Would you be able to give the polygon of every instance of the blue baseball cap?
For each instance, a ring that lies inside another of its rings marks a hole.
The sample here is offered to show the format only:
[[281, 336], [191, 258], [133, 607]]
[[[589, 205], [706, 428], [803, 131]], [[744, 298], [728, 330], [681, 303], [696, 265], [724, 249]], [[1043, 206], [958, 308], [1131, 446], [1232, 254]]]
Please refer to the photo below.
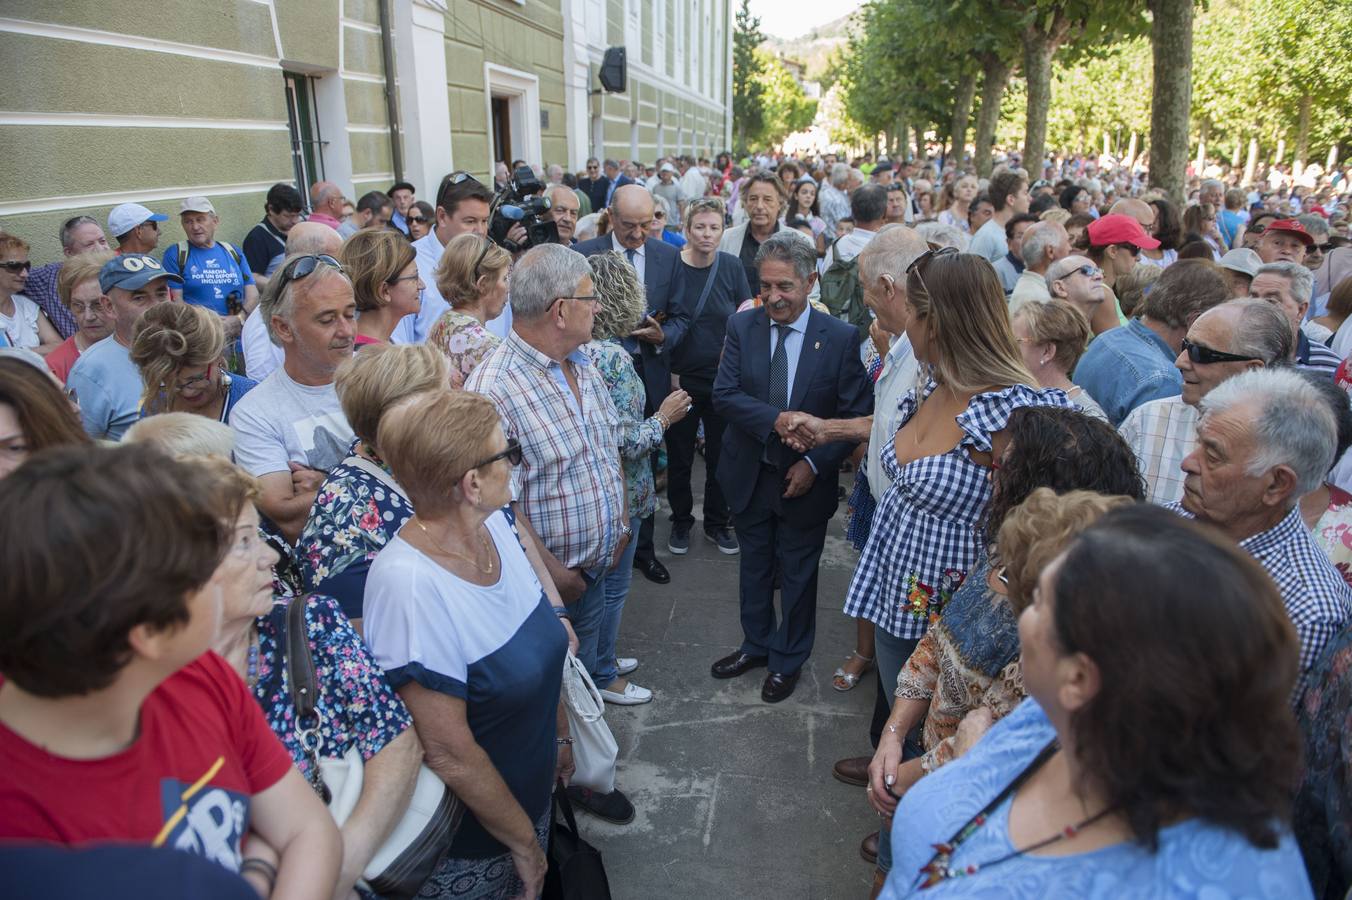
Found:
[[138, 290], [153, 280], [164, 278], [170, 279], [173, 284], [182, 286], [183, 280], [178, 276], [165, 270], [159, 261], [151, 256], [143, 254], [125, 254], [113, 258], [104, 265], [99, 274], [100, 289], [105, 293], [114, 288], [132, 291]]

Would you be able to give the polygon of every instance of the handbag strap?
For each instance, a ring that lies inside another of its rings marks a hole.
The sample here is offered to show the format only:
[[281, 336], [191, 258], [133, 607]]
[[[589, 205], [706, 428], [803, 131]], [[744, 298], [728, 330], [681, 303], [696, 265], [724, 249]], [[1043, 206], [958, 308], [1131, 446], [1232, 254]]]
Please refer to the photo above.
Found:
[[299, 744], [307, 759], [309, 772], [308, 777], [311, 786], [327, 806], [332, 796], [322, 778], [318, 754], [324, 743], [320, 728], [322, 721], [316, 705], [317, 685], [314, 665], [309, 643], [305, 617], [307, 597], [302, 595], [292, 598], [286, 610], [285, 625], [286, 665], [291, 697], [295, 711], [294, 727]]
[[344, 460], [344, 464], [361, 470], [379, 481], [392, 491], [399, 495], [402, 500], [408, 502], [408, 496], [402, 487], [387, 473], [379, 466], [363, 457], [353, 454]]
[[717, 276], [721, 259], [722, 253], [716, 250], [710, 271], [700, 296], [695, 310], [690, 320], [691, 324], [697, 321], [708, 299]]
[[562, 779], [557, 779], [554, 793], [554, 801], [557, 807], [562, 813], [567, 827], [572, 835], [577, 836], [579, 832], [574, 811], [565, 786]]

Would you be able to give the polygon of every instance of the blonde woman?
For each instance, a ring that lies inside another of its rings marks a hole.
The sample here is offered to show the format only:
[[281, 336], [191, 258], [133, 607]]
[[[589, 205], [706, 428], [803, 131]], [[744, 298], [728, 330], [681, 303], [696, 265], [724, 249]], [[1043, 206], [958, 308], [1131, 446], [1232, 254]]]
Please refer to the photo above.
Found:
[[[584, 346], [608, 389], [620, 418], [620, 453], [625, 477], [631, 528], [636, 534], [642, 519], [655, 513], [657, 501], [649, 455], [660, 445], [668, 428], [685, 417], [691, 406], [690, 396], [680, 388], [669, 394], [651, 417], [643, 417], [645, 389], [621, 340], [639, 326], [646, 314], [645, 292], [634, 268], [613, 250], [588, 257], [596, 296], [600, 301], [593, 321], [593, 340]], [[617, 565], [605, 576], [605, 603], [601, 621], [594, 679], [605, 701], [626, 706], [650, 702], [653, 692], [628, 681], [626, 675], [638, 666], [635, 659], [616, 659], [615, 650], [621, 616], [631, 580], [636, 541], [630, 541]]]
[[1011, 326], [1026, 366], [1042, 387], [1062, 390], [1084, 413], [1107, 421], [1106, 413], [1081, 387], [1072, 383], [1069, 374], [1087, 347], [1092, 334], [1089, 323], [1081, 310], [1065, 301], [1058, 300], [1025, 303], [1011, 317]]
[[497, 347], [501, 339], [487, 330], [485, 325], [502, 314], [507, 301], [512, 258], [510, 254], [486, 237], [473, 233], [456, 236], [446, 246], [436, 271], [437, 289], [451, 307], [435, 324], [429, 334], [428, 343], [441, 350], [448, 360], [457, 383], [463, 383], [477, 365]]
[[421, 294], [424, 287], [415, 264], [415, 252], [406, 238], [391, 230], [363, 230], [355, 233], [342, 246], [338, 257], [352, 283], [358, 318], [354, 347], [359, 350], [366, 345], [387, 342], [396, 325], [406, 316], [417, 314], [421, 306]]
[[941, 197], [941, 208], [937, 217], [938, 222], [958, 229], [964, 234], [970, 235], [969, 210], [979, 191], [979, 183], [975, 176], [967, 174], [946, 185]]
[[57, 277], [57, 292], [60, 300], [77, 324], [78, 330], [46, 356], [46, 363], [63, 383], [77, 360], [90, 346], [113, 333], [112, 319], [105, 304], [98, 277], [103, 265], [114, 256], [110, 251], [95, 251], [67, 258], [61, 267]]
[[224, 364], [225, 336], [220, 317], [204, 307], [183, 303], [160, 303], [146, 310], [136, 323], [129, 357], [140, 371], [144, 386], [141, 402], [141, 417], [167, 412], [186, 412], [226, 422], [234, 405], [258, 383], [243, 376], [226, 373]]

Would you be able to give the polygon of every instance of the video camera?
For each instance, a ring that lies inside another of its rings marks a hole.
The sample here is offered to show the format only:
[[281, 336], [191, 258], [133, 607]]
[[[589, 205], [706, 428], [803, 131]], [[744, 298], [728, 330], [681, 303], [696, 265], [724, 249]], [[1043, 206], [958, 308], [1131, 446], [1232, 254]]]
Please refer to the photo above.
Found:
[[[529, 166], [521, 166], [516, 169], [507, 185], [497, 192], [491, 206], [490, 215], [489, 238], [509, 252], [515, 253], [540, 244], [559, 242], [558, 228], [550, 214], [551, 202], [543, 195], [546, 189]], [[526, 230], [525, 241], [509, 241], [507, 234], [515, 224], [521, 224]]]

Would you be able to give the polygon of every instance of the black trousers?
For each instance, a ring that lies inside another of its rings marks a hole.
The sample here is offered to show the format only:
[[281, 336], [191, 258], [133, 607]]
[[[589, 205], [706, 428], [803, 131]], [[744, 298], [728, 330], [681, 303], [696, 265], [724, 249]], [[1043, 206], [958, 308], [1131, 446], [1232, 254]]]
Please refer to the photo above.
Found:
[[703, 421], [705, 441], [705, 477], [703, 511], [703, 527], [707, 531], [728, 526], [731, 514], [716, 475], [726, 421], [714, 410], [710, 394], [691, 393], [693, 408], [687, 416], [667, 430], [666, 440], [668, 453], [667, 496], [672, 510], [671, 519], [673, 526], [689, 528], [694, 522], [693, 509], [694, 501], [691, 481], [699, 423]]

